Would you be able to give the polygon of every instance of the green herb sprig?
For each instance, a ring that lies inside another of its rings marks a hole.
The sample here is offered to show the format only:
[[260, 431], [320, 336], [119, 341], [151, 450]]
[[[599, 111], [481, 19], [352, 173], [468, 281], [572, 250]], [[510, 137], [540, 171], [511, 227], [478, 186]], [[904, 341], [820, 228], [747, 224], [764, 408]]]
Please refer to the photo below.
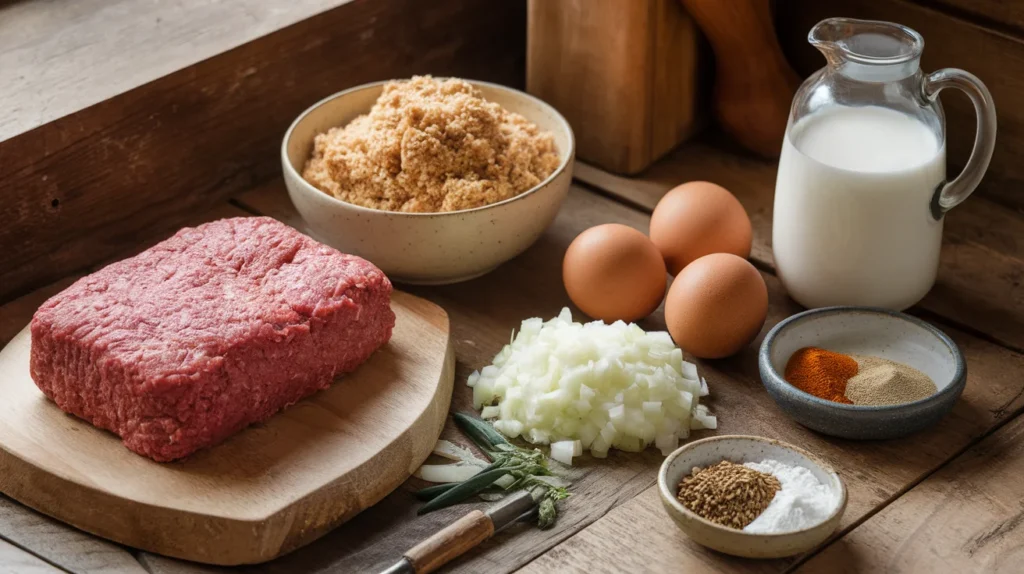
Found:
[[422, 489], [416, 493], [418, 499], [428, 501], [419, 509], [418, 514], [423, 514], [460, 503], [486, 490], [495, 488], [495, 482], [509, 474], [516, 480], [503, 491], [510, 492], [527, 488], [540, 490], [541, 499], [538, 509], [538, 527], [545, 529], [555, 524], [557, 512], [555, 503], [570, 496], [566, 488], [553, 485], [537, 477], [554, 475], [547, 466], [547, 459], [541, 451], [524, 449], [514, 445], [487, 423], [464, 413], [455, 413], [453, 417], [457, 426], [482, 450], [492, 463], [476, 475], [460, 483], [439, 484]]

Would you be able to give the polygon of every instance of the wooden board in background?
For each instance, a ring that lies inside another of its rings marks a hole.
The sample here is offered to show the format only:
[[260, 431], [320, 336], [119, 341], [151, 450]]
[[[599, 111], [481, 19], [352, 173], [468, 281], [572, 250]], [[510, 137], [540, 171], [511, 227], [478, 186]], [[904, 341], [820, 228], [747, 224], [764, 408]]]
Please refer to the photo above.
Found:
[[528, 13], [527, 82], [528, 91], [550, 103], [566, 117], [576, 134], [577, 156], [617, 173], [638, 173], [704, 125], [705, 97], [710, 91], [709, 76], [702, 67], [709, 54], [694, 23], [677, 0], [589, 0], [585, 2], [530, 0]]
[[1024, 38], [1024, 4], [1016, 0], [911, 0], [915, 3], [945, 12], [955, 17], [962, 17], [976, 21], [980, 25], [997, 30], [1007, 30], [1010, 34]]
[[138, 548], [197, 561], [225, 564], [264, 562], [306, 544], [380, 500], [407, 479], [429, 455], [447, 416], [454, 378], [454, 354], [450, 342], [448, 316], [439, 306], [397, 290], [391, 298], [397, 321], [392, 339], [357, 370], [330, 387], [292, 406], [262, 424], [249, 427], [218, 446], [198, 452], [180, 462], [159, 464], [126, 450], [117, 437], [63, 413], [36, 388], [28, 372], [30, 337], [27, 327], [0, 352], [0, 490], [27, 505], [94, 534]]
[[329, 94], [361, 83], [422, 73], [461, 76], [513, 85], [522, 85], [525, 47], [525, 1], [515, 0], [491, 3], [472, 0], [355, 0], [0, 143], [0, 285], [0, 303], [106, 259], [151, 235], [176, 228], [187, 214], [199, 212], [280, 172], [279, 146], [285, 129], [302, 110]]
[[[777, 13], [776, 24], [781, 44], [790, 61], [798, 71], [806, 75], [824, 66], [824, 57], [807, 43], [806, 36], [811, 27], [821, 19], [837, 16], [893, 21], [909, 26], [923, 35], [925, 43], [921, 67], [926, 74], [943, 67], [961, 67], [977, 76], [990, 88], [997, 111], [998, 131], [996, 147], [984, 186], [979, 192], [1017, 210], [1024, 209], [1024, 194], [1018, 193], [1024, 181], [1024, 108], [1020, 105], [1024, 87], [1024, 38], [1005, 34], [933, 9], [914, 4], [906, 0], [787, 0]], [[953, 90], [945, 90], [940, 97], [946, 112], [948, 161], [952, 175], [967, 160], [974, 140], [975, 114], [969, 99]]]

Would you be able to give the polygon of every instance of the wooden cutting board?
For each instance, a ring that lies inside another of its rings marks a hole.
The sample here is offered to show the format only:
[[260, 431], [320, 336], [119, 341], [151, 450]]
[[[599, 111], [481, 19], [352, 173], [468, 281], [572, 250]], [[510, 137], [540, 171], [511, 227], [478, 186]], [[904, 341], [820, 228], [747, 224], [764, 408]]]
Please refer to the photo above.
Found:
[[409, 477], [428, 456], [443, 427], [450, 404], [454, 377], [454, 357], [446, 312], [433, 303], [396, 290], [391, 301], [397, 320], [391, 341], [353, 373], [339, 379], [332, 388], [297, 403], [263, 424], [248, 428], [222, 444], [175, 463], [157, 463], [128, 451], [116, 436], [62, 412], [38, 390], [29, 375], [30, 334], [27, 327], [0, 352], [0, 490], [20, 502], [81, 529], [130, 546], [183, 559], [225, 565], [263, 562], [302, 546], [382, 499]]

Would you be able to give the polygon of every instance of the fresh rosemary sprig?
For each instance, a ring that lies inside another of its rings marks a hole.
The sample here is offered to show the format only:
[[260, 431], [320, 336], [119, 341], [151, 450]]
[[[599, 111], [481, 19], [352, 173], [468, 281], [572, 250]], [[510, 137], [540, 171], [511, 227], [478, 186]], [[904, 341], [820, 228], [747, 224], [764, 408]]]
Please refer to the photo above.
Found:
[[514, 445], [484, 421], [463, 413], [455, 413], [453, 417], [457, 425], [491, 460], [492, 464], [476, 475], [462, 482], [436, 485], [425, 488], [416, 493], [417, 498], [427, 501], [419, 510], [418, 515], [456, 504], [495, 486], [495, 482], [506, 476], [512, 476], [515, 480], [503, 490], [510, 492], [526, 488], [541, 488], [545, 490], [538, 509], [538, 526], [544, 530], [555, 523], [557, 512], [555, 503], [569, 496], [568, 490], [540, 477], [554, 476], [547, 465], [547, 459], [541, 451], [524, 449]]

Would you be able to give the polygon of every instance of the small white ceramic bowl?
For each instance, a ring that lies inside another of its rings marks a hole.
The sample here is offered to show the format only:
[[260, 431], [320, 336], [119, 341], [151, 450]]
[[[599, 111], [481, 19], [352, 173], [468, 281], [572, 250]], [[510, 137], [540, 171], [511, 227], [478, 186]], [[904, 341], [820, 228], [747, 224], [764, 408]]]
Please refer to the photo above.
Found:
[[281, 150], [284, 178], [291, 200], [317, 239], [342, 251], [364, 257], [382, 269], [393, 281], [417, 284], [447, 284], [466, 280], [485, 274], [524, 251], [535, 242], [556, 216], [570, 186], [575, 148], [574, 136], [568, 122], [551, 106], [532, 96], [514, 89], [490, 83], [471, 81], [487, 99], [525, 117], [553, 135], [562, 160], [558, 169], [541, 184], [513, 198], [483, 207], [463, 211], [439, 213], [406, 213], [377, 210], [346, 203], [319, 190], [304, 180], [300, 174], [312, 150], [315, 136], [334, 127], [345, 125], [358, 116], [368, 112], [380, 94], [385, 82], [367, 84], [340, 92], [317, 103], [300, 115], [286, 132]]
[[[662, 464], [658, 479], [659, 491], [666, 511], [681, 530], [696, 542], [711, 549], [731, 555], [752, 558], [779, 558], [803, 553], [817, 546], [829, 538], [838, 526], [847, 502], [846, 488], [836, 472], [824, 461], [804, 450], [780, 441], [754, 436], [724, 435], [691, 442], [671, 453]], [[769, 458], [793, 466], [798, 465], [807, 468], [819, 481], [832, 489], [838, 501], [835, 511], [821, 523], [802, 530], [776, 534], [754, 534], [716, 524], [703, 518], [686, 508], [677, 498], [678, 487], [683, 477], [691, 473], [694, 467], [705, 467], [726, 460], [736, 463], [760, 462]]]
[[[766, 389], [779, 406], [796, 421], [818, 432], [849, 439], [886, 439], [904, 436], [934, 425], [953, 408], [966, 385], [966, 363], [957, 345], [945, 334], [935, 327], [910, 315], [885, 309], [862, 307], [830, 307], [806, 311], [787, 318], [774, 327], [765, 338], [759, 353], [759, 370]], [[785, 367], [794, 352], [809, 345], [847, 354], [873, 355], [906, 364], [927, 374], [936, 383], [937, 393], [910, 403], [882, 406], [870, 406], [836, 403], [807, 393], [784, 381]]]

